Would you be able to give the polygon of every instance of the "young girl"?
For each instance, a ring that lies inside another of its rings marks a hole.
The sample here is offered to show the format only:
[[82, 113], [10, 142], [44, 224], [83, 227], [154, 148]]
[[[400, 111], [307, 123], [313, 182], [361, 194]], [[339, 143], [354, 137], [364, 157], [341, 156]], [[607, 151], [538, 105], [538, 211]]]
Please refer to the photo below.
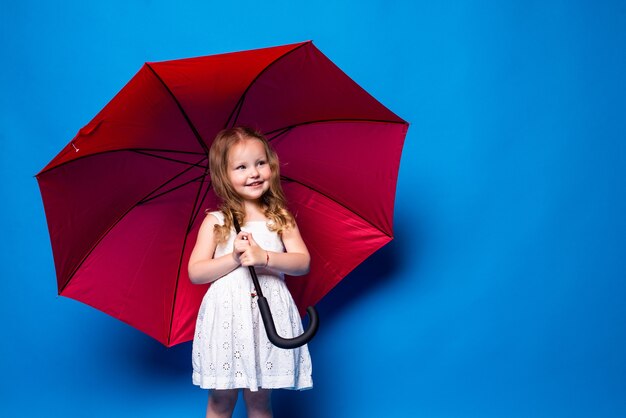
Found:
[[[280, 183], [278, 158], [262, 134], [246, 128], [237, 127], [219, 132], [210, 150], [209, 159], [211, 178], [215, 192], [222, 201], [220, 211], [208, 213], [200, 228], [197, 241], [189, 260], [189, 277], [194, 284], [212, 283], [203, 299], [198, 315], [193, 346], [193, 383], [205, 389], [212, 389], [207, 406], [207, 417], [231, 417], [240, 388], [244, 389], [243, 394], [249, 417], [271, 417], [271, 388], [301, 389], [312, 388], [312, 365], [307, 345], [289, 350], [277, 348], [268, 340], [256, 302], [255, 293], [248, 266], [255, 266], [263, 294], [268, 300], [278, 333], [284, 338], [291, 338], [303, 333], [300, 315], [284, 281], [284, 274], [295, 276], [306, 274], [309, 268], [310, 257], [294, 219], [285, 206], [285, 200]], [[233, 224], [233, 214], [241, 226], [241, 233], [235, 234]]]

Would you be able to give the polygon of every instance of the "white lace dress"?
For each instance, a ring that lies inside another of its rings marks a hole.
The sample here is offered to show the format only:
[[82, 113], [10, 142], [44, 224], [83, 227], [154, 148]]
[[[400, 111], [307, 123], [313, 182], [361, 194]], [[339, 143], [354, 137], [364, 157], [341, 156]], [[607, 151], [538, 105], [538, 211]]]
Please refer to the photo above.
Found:
[[[193, 383], [205, 389], [221, 389], [248, 388], [253, 391], [263, 388], [308, 389], [312, 387], [312, 365], [307, 345], [294, 349], [282, 349], [275, 346], [268, 340], [256, 301], [254, 286], [247, 267], [240, 267], [212, 283], [204, 297], [198, 314], [192, 350]], [[256, 268], [263, 295], [267, 298], [277, 331], [282, 338], [291, 338], [303, 333], [301, 319], [291, 295], [286, 286], [283, 275], [261, 268]], [[251, 233], [257, 243], [264, 249], [275, 252], [284, 252], [284, 246], [278, 234], [269, 230], [264, 221], [246, 223], [241, 229]], [[234, 228], [228, 240], [216, 248], [214, 258], [232, 252], [235, 235]], [[221, 212], [211, 212], [223, 224], [224, 218]]]

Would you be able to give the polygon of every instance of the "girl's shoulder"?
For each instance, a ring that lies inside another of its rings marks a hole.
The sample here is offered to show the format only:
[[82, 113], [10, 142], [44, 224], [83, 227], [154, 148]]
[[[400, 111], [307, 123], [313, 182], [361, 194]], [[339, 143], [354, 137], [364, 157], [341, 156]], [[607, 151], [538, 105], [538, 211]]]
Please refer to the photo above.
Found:
[[206, 214], [207, 216], [212, 215], [217, 219], [220, 225], [223, 225], [225, 220], [224, 214], [220, 211], [208, 211], [207, 209]]

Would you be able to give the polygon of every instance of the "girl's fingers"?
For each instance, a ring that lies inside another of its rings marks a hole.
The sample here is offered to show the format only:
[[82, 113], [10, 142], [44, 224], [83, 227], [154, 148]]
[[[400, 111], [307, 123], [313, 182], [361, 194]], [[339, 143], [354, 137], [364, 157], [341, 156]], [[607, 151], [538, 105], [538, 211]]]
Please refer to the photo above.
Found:
[[250, 246], [242, 252], [240, 256], [241, 264], [244, 266], [261, 266], [265, 265], [266, 260], [265, 255], [265, 251], [262, 249], [260, 253], [258, 249], [255, 249]]
[[241, 231], [236, 237], [235, 241], [234, 242], [234, 247], [236, 251], [241, 252], [245, 251], [245, 249], [249, 248], [250, 244], [248, 240], [247, 239], [248, 234], [245, 232]]
[[251, 244], [252, 245], [257, 245], [251, 233], [248, 233], [246, 238]]

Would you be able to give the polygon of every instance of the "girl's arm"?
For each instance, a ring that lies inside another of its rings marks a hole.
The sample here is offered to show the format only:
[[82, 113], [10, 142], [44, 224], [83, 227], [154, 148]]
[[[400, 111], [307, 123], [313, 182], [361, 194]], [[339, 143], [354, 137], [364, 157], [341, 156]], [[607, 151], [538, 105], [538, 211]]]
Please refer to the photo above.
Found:
[[253, 239], [252, 234], [248, 234], [247, 237], [250, 243], [250, 248], [245, 251], [241, 254], [241, 265], [246, 266], [266, 267], [272, 270], [284, 273], [288, 275], [295, 276], [305, 275], [309, 272], [310, 262], [310, 256], [306, 246], [296, 225], [283, 232], [282, 239], [286, 252], [277, 252], [267, 251], [261, 248]]
[[240, 266], [239, 258], [235, 252], [217, 258], [213, 258], [216, 247], [214, 232], [214, 226], [219, 223], [216, 217], [208, 214], [205, 218], [199, 230], [197, 240], [189, 260], [188, 270], [190, 281], [194, 284], [203, 284], [210, 283], [222, 277]]

